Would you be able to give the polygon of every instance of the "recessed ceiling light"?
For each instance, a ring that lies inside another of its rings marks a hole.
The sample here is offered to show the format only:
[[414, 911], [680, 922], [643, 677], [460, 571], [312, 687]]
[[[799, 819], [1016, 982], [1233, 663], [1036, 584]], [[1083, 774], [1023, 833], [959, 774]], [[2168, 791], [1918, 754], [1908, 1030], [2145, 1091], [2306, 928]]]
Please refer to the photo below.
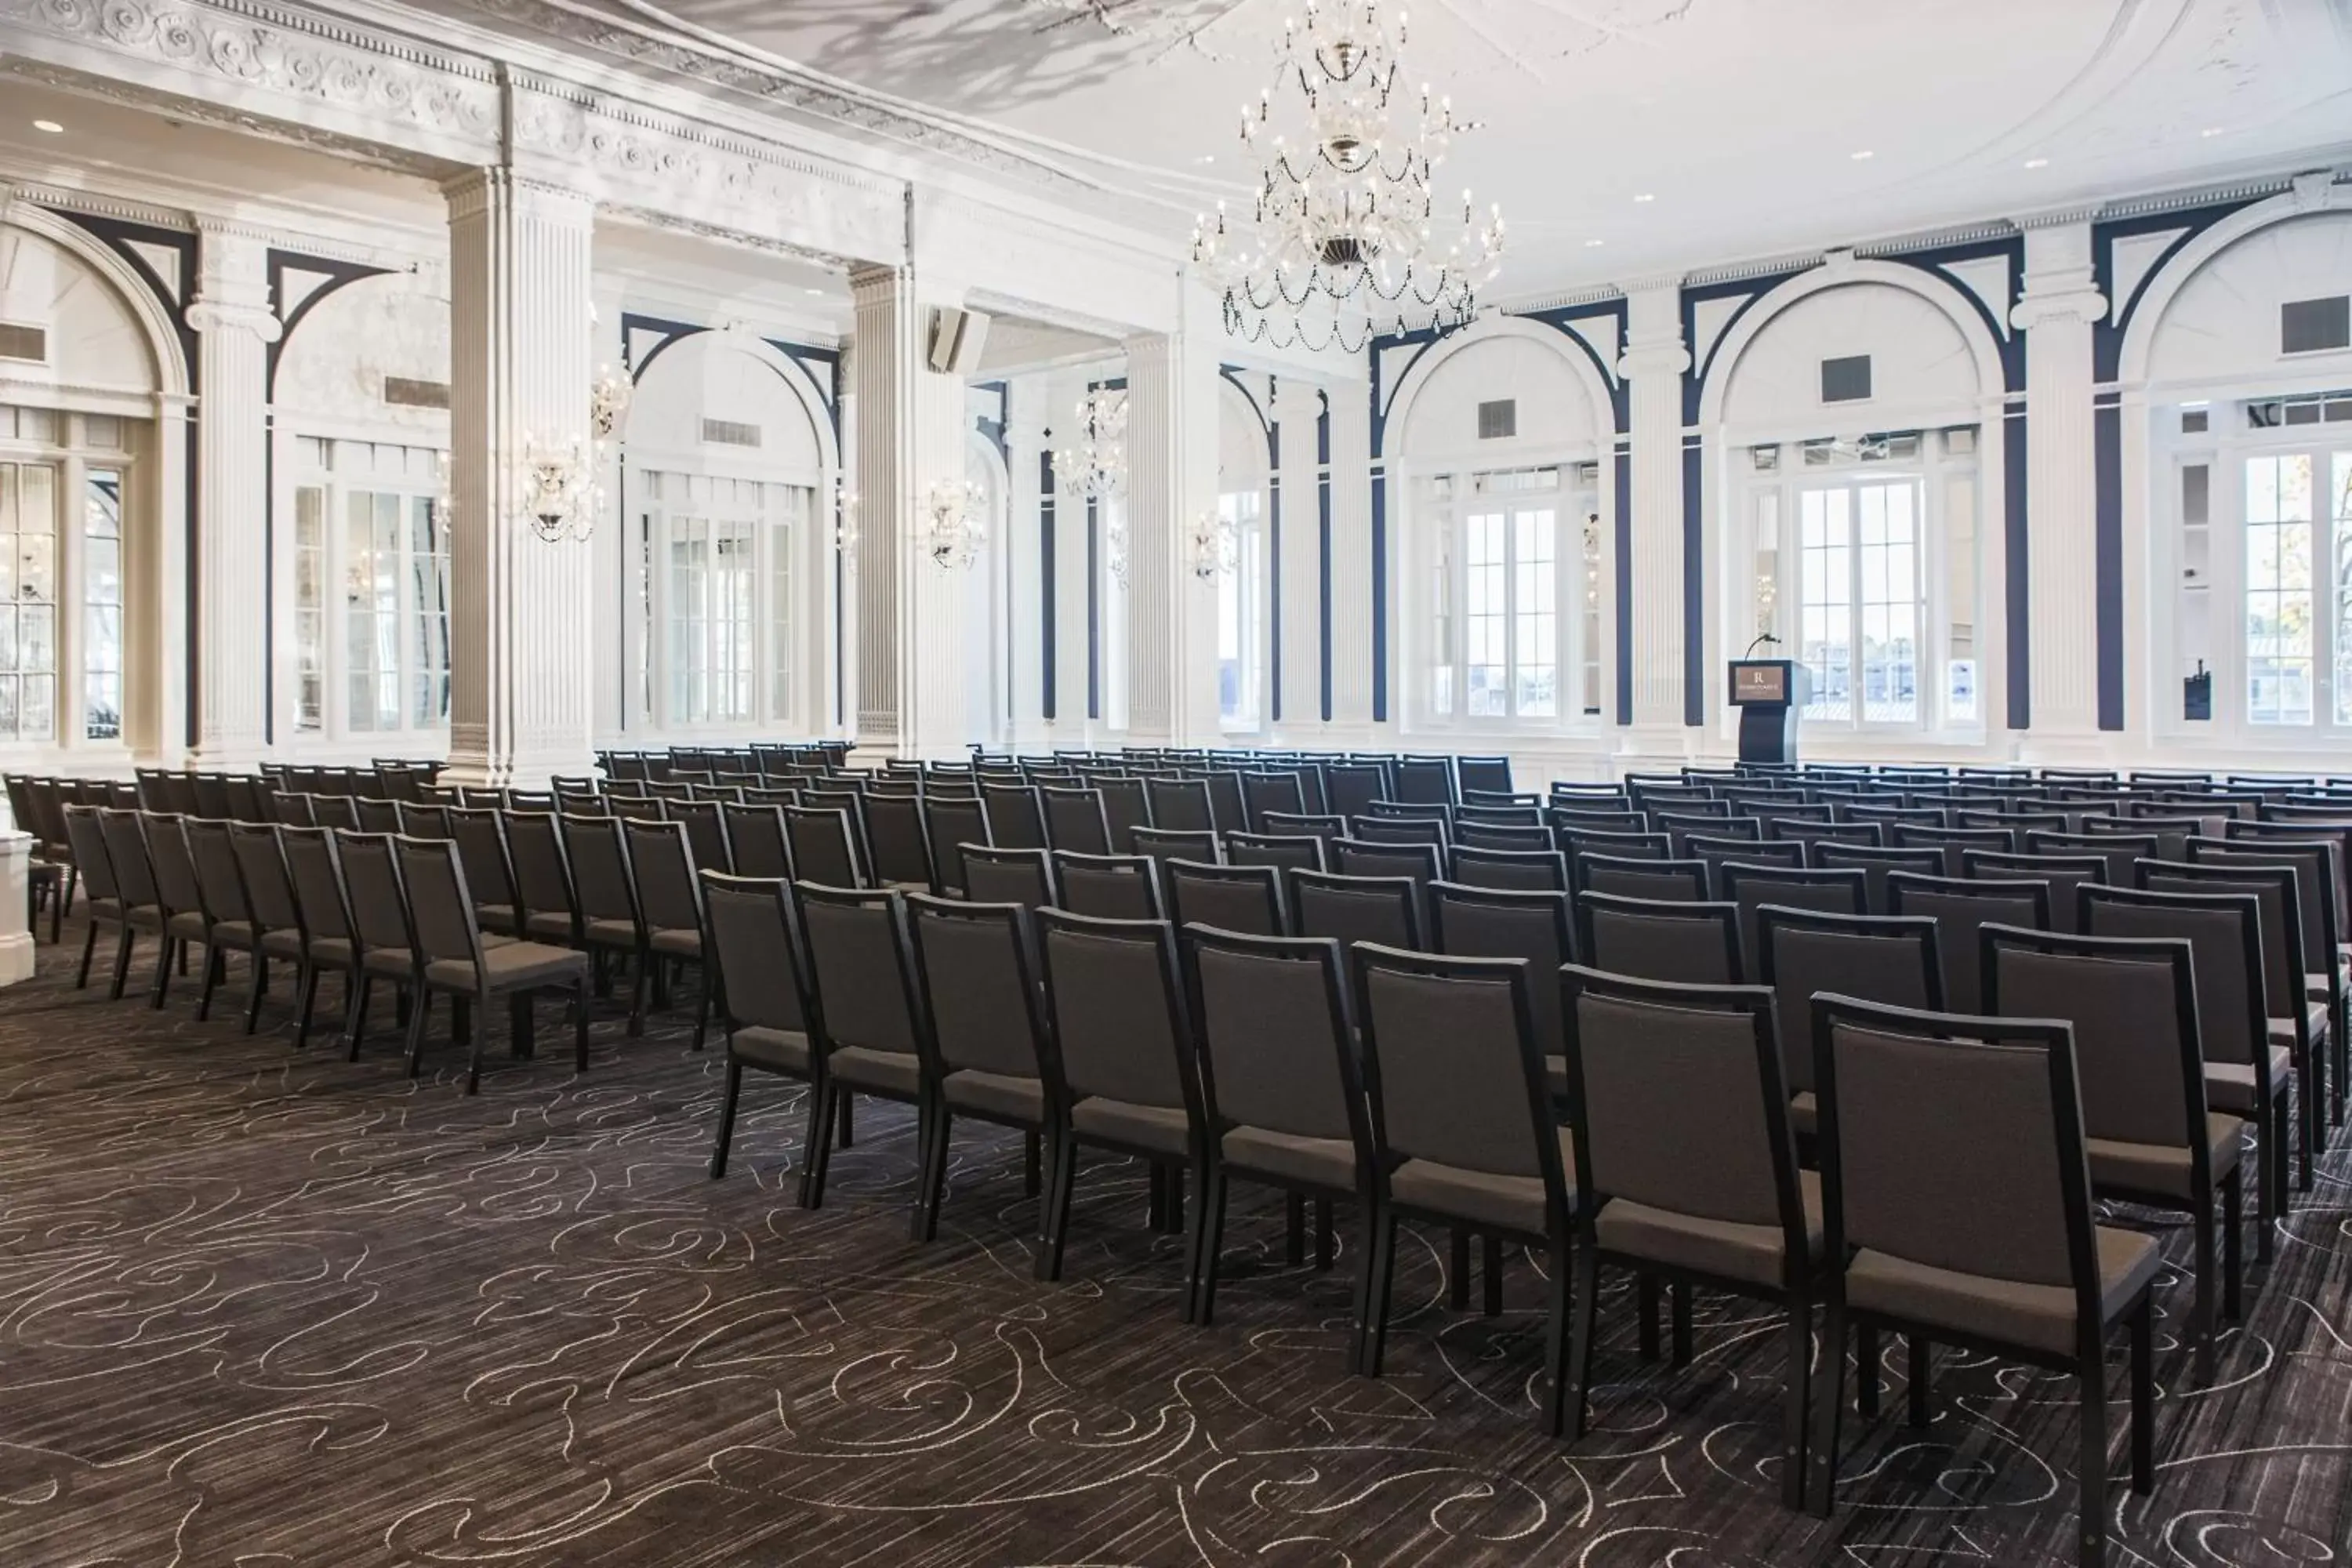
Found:
[[1645, 204], [1652, 203], [1656, 199], [1653, 193], [1643, 193], [1633, 195], [1633, 200], [1638, 204]]
[[1587, 247], [1599, 247], [1604, 245], [1605, 241], [1600, 238], [1590, 238], [1584, 242]]
[[2046, 167], [2051, 160], [2045, 157], [2037, 157], [2029, 159], [2024, 162], [2023, 168], [2030, 170], [2036, 170]]
[[2217, 137], [2224, 133], [2223, 128], [2215, 126], [2202, 129], [2200, 133], [2202, 138], [2210, 138]]
[[810, 295], [821, 295], [824, 291], [821, 288], [814, 287], [807, 287], [804, 291]]
[[1871, 160], [1874, 155], [1874, 152], [1866, 149], [1853, 152], [1850, 154], [1851, 160], [1858, 162]]
[[32, 124], [36, 131], [50, 134], [62, 134], [65, 128], [58, 122], [46, 119], [34, 121]]

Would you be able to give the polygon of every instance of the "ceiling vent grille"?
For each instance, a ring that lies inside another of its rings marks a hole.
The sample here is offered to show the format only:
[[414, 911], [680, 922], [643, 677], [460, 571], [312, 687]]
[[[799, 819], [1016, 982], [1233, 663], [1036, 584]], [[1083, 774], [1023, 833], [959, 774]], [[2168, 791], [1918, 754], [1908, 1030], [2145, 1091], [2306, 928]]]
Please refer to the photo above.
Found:
[[2342, 350], [2352, 345], [2352, 296], [2333, 297], [2284, 302], [2281, 308], [2282, 353], [2294, 354]]
[[446, 382], [386, 375], [383, 382], [383, 401], [390, 405], [446, 410], [450, 406], [451, 387]]
[[1828, 359], [1821, 362], [1822, 401], [1826, 404], [1869, 400], [1872, 395], [1872, 375], [1871, 358], [1867, 354]]
[[1515, 437], [1517, 433], [1515, 398], [1483, 402], [1477, 405], [1478, 422], [1478, 437], [1482, 440]]
[[0, 322], [0, 358], [37, 363], [47, 363], [47, 333], [44, 328], [32, 325]]
[[757, 424], [705, 418], [700, 426], [704, 443], [757, 448], [761, 446], [761, 429]]

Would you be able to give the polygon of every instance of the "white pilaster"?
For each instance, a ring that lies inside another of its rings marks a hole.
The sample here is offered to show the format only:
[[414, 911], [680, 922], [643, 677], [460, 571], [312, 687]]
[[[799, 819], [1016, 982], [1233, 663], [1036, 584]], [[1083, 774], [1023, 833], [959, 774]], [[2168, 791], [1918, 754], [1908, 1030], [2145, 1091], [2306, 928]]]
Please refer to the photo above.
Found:
[[1633, 749], [1684, 750], [1685, 714], [1684, 492], [1682, 377], [1691, 362], [1681, 333], [1679, 283], [1664, 281], [1630, 292], [1627, 346], [1618, 367], [1629, 383], [1632, 449], [1632, 563]]
[[444, 184], [449, 212], [452, 345], [452, 673], [450, 775], [460, 784], [541, 787], [552, 773], [585, 773], [592, 764], [593, 639], [591, 634], [592, 545], [577, 539], [551, 543], [539, 538], [522, 508], [523, 463], [530, 445], [568, 451], [576, 439], [587, 459], [587, 411], [593, 364], [590, 281], [593, 204], [587, 196], [500, 168], [470, 171]]
[[1348, 381], [1328, 387], [1331, 417], [1333, 728], [1369, 737], [1371, 717], [1372, 637], [1371, 633], [1370, 422], [1370, 387], [1368, 381]]
[[1129, 398], [1128, 731], [1136, 742], [1210, 744], [1218, 737], [1214, 597], [1211, 584], [1194, 571], [1192, 539], [1196, 527], [1216, 506], [1218, 443], [1216, 308], [1203, 289], [1187, 285], [1180, 330], [1128, 339]]
[[1008, 386], [1006, 444], [1008, 479], [1007, 539], [1000, 542], [1009, 560], [1006, 635], [1011, 646], [1012, 724], [1008, 739], [1016, 748], [1044, 745], [1042, 668], [1043, 620], [1045, 603], [1041, 521], [1040, 456], [1046, 448], [1046, 382], [1040, 376], [1014, 378]]
[[1280, 733], [1293, 736], [1303, 735], [1320, 725], [1318, 476], [1316, 436], [1320, 403], [1315, 384], [1286, 377], [1276, 384], [1273, 414], [1278, 424], [1276, 473], [1280, 479], [1283, 526], [1279, 583], [1281, 695]]
[[2038, 752], [2052, 743], [2095, 742], [2097, 731], [2096, 506], [2094, 422], [2094, 325], [2105, 315], [2105, 301], [2093, 285], [2090, 224], [2074, 221], [2026, 230], [2024, 289], [2011, 314], [2011, 325], [2025, 332], [2027, 375], [2027, 552], [2032, 708], [2030, 742]]
[[197, 291], [190, 310], [190, 324], [200, 333], [197, 555], [197, 762], [209, 768], [242, 768], [256, 762], [267, 743], [266, 618], [257, 609], [266, 602], [269, 567], [264, 521], [268, 506], [267, 348], [281, 332], [268, 299], [266, 237], [259, 232], [227, 224], [200, 224]]
[[36, 945], [29, 926], [29, 866], [34, 839], [27, 832], [0, 832], [0, 987], [31, 978], [36, 969]]

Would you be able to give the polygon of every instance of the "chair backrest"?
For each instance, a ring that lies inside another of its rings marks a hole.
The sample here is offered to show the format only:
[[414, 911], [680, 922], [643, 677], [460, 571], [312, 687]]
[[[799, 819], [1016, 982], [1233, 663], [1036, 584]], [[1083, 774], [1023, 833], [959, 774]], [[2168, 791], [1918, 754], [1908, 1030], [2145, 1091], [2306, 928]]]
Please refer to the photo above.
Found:
[[948, 1073], [965, 1070], [1054, 1082], [1029, 911], [1018, 903], [950, 901], [917, 894], [907, 899], [907, 918], [917, 969], [940, 1069]]
[[2049, 925], [2053, 931], [2071, 932], [2078, 930], [2078, 903], [2075, 890], [2086, 883], [2103, 881], [2108, 869], [2103, 858], [2088, 855], [2020, 854], [1971, 848], [1961, 853], [1961, 877], [1968, 879], [2040, 881], [2049, 888]]
[[1545, 1056], [1561, 1053], [1560, 992], [1555, 977], [1573, 955], [1569, 896], [1563, 891], [1506, 890], [1440, 881], [1427, 889], [1433, 948], [1450, 956], [1524, 959], [1529, 966], [1528, 1003], [1538, 1045]]
[[1703, 985], [1738, 984], [1742, 977], [1737, 907], [1731, 903], [1648, 900], [1589, 891], [1575, 899], [1579, 962], [1589, 967], [1631, 977]]
[[[1219, 826], [1208, 783], [1201, 779], [1174, 778], [1153, 775], [1144, 780], [1144, 790], [1150, 815], [1150, 826], [1162, 830], [1214, 833]], [[1224, 826], [1245, 826], [1246, 823], [1236, 822]]]
[[1232, 932], [1267, 937], [1283, 936], [1287, 926], [1280, 880], [1282, 872], [1274, 867], [1238, 867], [1170, 858], [1160, 865], [1170, 920], [1181, 929], [1200, 925]]
[[719, 993], [730, 1026], [809, 1033], [809, 1014], [803, 975], [805, 958], [799, 938], [788, 882], [782, 879], [751, 878], [704, 870], [700, 876], [711, 943], [722, 981]]
[[782, 807], [795, 879], [846, 888], [866, 886], [872, 863], [868, 857], [860, 824], [861, 817], [842, 807]]
[[2316, 976], [2327, 974], [2339, 940], [2340, 928], [2331, 894], [2336, 846], [2330, 841], [2262, 841], [2199, 837], [2189, 842], [2191, 863], [2226, 867], [2293, 868], [2302, 944], [2301, 963], [2305, 973]]
[[394, 801], [396, 820], [404, 836], [417, 837], [449, 838], [452, 835], [447, 807], [440, 803], [425, 803], [402, 799]]
[[2207, 1061], [2255, 1066], [2258, 1085], [2268, 1083], [2268, 1051], [2259, 899], [2252, 893], [2176, 893], [2089, 884], [2079, 889], [2084, 933], [2096, 936], [2180, 939], [2189, 942], [2201, 1053]]
[[564, 815], [559, 820], [579, 913], [583, 921], [614, 921], [637, 923], [641, 921], [621, 817]]
[[1373, 843], [1353, 838], [1339, 838], [1327, 846], [1328, 862], [1337, 874], [1366, 878], [1406, 878], [1420, 888], [1444, 876], [1444, 851], [1436, 845], [1425, 843]]
[[1448, 824], [1441, 818], [1427, 816], [1410, 816], [1367, 814], [1349, 819], [1349, 839], [1362, 843], [1430, 846], [1443, 847], [1450, 842]]
[[1921, 827], [1900, 824], [1892, 830], [1895, 845], [1903, 848], [1934, 848], [1944, 858], [1939, 874], [1954, 878], [1965, 876], [1961, 858], [1969, 851], [2011, 852], [2016, 848], [2015, 836], [2006, 828]]
[[[872, 877], [877, 883], [929, 889], [937, 885], [930, 837], [926, 829], [923, 796], [916, 789], [903, 794], [867, 788], [858, 809], [871, 858], [860, 858], [861, 863], [870, 865]], [[804, 866], [799, 868], [801, 880], [812, 879], [817, 875]]]
[[1195, 923], [1181, 928], [1204, 1120], [1213, 1137], [1236, 1125], [1294, 1136], [1353, 1142], [1360, 1162], [1369, 1160], [1370, 1146], [1344, 988], [1342, 952], [1335, 941], [1224, 931]]
[[981, 799], [943, 796], [928, 791], [922, 802], [924, 826], [927, 831], [936, 890], [961, 892], [965, 887], [961, 844], [990, 847], [994, 841], [987, 806]]
[[167, 913], [201, 912], [204, 907], [202, 889], [184, 832], [185, 816], [163, 814], [145, 814], [141, 824], [159, 903]]
[[515, 889], [519, 901], [533, 917], [552, 916], [570, 921], [576, 937], [580, 910], [562, 830], [563, 818], [549, 813], [509, 811], [502, 824], [514, 872]]
[[1991, 925], [1981, 932], [1987, 1008], [1994, 1015], [2063, 1019], [2073, 1028], [2084, 1130], [2088, 1138], [2188, 1149], [2201, 1178], [2210, 1145], [2191, 946], [2183, 939], [2089, 937]]
[[227, 820], [187, 819], [183, 822], [183, 830], [198, 880], [204, 910], [209, 921], [250, 921], [253, 918]]
[[1215, 832], [1206, 829], [1173, 829], [1161, 826], [1139, 826], [1130, 831], [1128, 841], [1129, 853], [1150, 858], [1163, 867], [1170, 858], [1182, 858], [1202, 863], [1217, 863], [1222, 856]]
[[1267, 834], [1234, 831], [1224, 835], [1225, 863], [1232, 866], [1272, 867], [1278, 870], [1294, 867], [1319, 870], [1326, 868], [1325, 839], [1308, 834]]
[[2336, 924], [2339, 931], [2352, 932], [2352, 822], [2333, 824], [2265, 821], [2232, 821], [2224, 825], [2225, 837], [2231, 840], [2312, 842], [2324, 841], [2334, 847], [2330, 858], [2335, 896]]
[[1263, 833], [1263, 814], [1269, 811], [1300, 815], [1307, 807], [1302, 774], [1294, 771], [1274, 771], [1251, 769], [1239, 774], [1243, 801], [1252, 825]]
[[1964, 879], [1896, 872], [1890, 875], [1888, 912], [1896, 915], [1925, 915], [1937, 921], [1947, 1007], [1970, 1015], [1983, 1012], [1977, 928], [1990, 922], [2042, 930], [2050, 929], [2048, 884], [2040, 881]]
[[1325, 784], [1325, 812], [1346, 819], [1364, 812], [1372, 802], [1385, 797], [1388, 790], [1388, 771], [1385, 765], [1375, 763], [1326, 763], [1322, 768]]
[[1162, 916], [1159, 864], [1147, 855], [1093, 856], [1057, 850], [1051, 857], [1056, 889], [1055, 905], [1068, 912], [1094, 919], [1155, 921]]
[[1115, 775], [1097, 775], [1091, 783], [1101, 796], [1109, 837], [1110, 852], [1116, 854], [1132, 853], [1131, 834], [1136, 828], [1152, 826], [1154, 821], [1142, 778]]
[[1335, 816], [1276, 812], [1261, 813], [1258, 821], [1259, 832], [1270, 836], [1311, 836], [1325, 843], [1348, 836], [1346, 820]]
[[278, 839], [299, 905], [302, 927], [310, 941], [352, 941], [356, 925], [333, 837], [335, 829], [279, 826]]
[[2097, 1322], [2097, 1270], [2071, 1032], [2063, 1022], [1896, 1010], [1837, 996], [1815, 999], [1815, 1039], [1826, 1257], [1843, 1259], [1854, 1247], [1963, 1275], [2075, 1290], [2078, 1310]]
[[755, 879], [791, 879], [792, 862], [781, 803], [764, 801], [755, 804], [723, 804], [719, 812], [733, 858], [734, 874]]
[[246, 892], [251, 919], [264, 931], [289, 930], [299, 931], [304, 929], [301, 909], [276, 824], [238, 823], [233, 826], [227, 837]]
[[1040, 788], [1044, 822], [1051, 848], [1091, 855], [1107, 855], [1113, 851], [1104, 795], [1098, 787], [1045, 787]]
[[425, 963], [454, 962], [470, 965], [479, 985], [482, 976], [481, 942], [473, 897], [466, 879], [461, 851], [452, 840], [398, 837], [392, 841], [409, 905], [411, 928], [417, 953]]
[[2159, 892], [2252, 894], [2257, 899], [2267, 1016], [2275, 1019], [2301, 1019], [2305, 1010], [2305, 947], [2295, 870], [2290, 866], [2269, 867], [2143, 860], [2137, 866], [2137, 884], [2144, 889]]
[[1015, 904], [1031, 910], [1054, 903], [1055, 896], [1047, 851], [1042, 848], [988, 847], [966, 844], [961, 850], [965, 901], [982, 904]]
[[855, 1048], [925, 1058], [928, 1049], [928, 1026], [907, 934], [905, 896], [896, 889], [846, 889], [825, 888], [803, 881], [793, 884], [796, 910], [810, 959], [808, 983], [826, 1051]]
[[1070, 1100], [1097, 1098], [1165, 1110], [1184, 1109], [1196, 1127], [1200, 1122], [1192, 1036], [1172, 927], [1163, 921], [1100, 921], [1050, 909], [1035, 917], [1052, 1034]]
[[1455, 781], [1463, 798], [1473, 793], [1507, 795], [1513, 792], [1510, 758], [1504, 755], [1485, 756], [1457, 755], [1453, 760]]
[[1807, 846], [1812, 865], [1824, 868], [1857, 868], [1864, 871], [1866, 906], [1871, 913], [1884, 914], [1892, 912], [1888, 877], [1897, 872], [1932, 876], [1940, 875], [1944, 864], [1940, 850], [1930, 848], [1877, 848], [1818, 840]]
[[415, 947], [408, 900], [394, 845], [395, 836], [336, 829], [334, 833], [335, 857], [341, 868], [353, 923], [353, 939], [362, 949], [413, 952]]
[[1687, 847], [1689, 838], [1695, 835], [1715, 839], [1734, 838], [1745, 841], [1762, 838], [1762, 825], [1751, 817], [1738, 817], [1724, 815], [1660, 811], [1652, 814], [1653, 829], [1667, 834], [1672, 855], [1678, 858], [1695, 858]]
[[449, 837], [454, 839], [464, 860], [468, 888], [481, 903], [511, 905], [520, 902], [516, 889], [516, 877], [503, 815], [495, 809], [476, 807], [445, 807]]
[[1719, 896], [1738, 908], [1743, 955], [1743, 974], [1758, 976], [1760, 950], [1759, 911], [1764, 904], [1847, 916], [1864, 915], [1866, 904], [1865, 873], [1858, 869], [1808, 868], [1728, 861], [1715, 868]]
[[1043, 850], [1048, 847], [1048, 837], [1037, 788], [1025, 783], [983, 781], [979, 787], [991, 833], [990, 842], [1000, 847]]
[[1458, 847], [1528, 852], [1554, 851], [1558, 846], [1551, 829], [1538, 823], [1522, 824], [1465, 819], [1456, 822], [1453, 833], [1453, 843]]
[[686, 824], [676, 822], [645, 822], [623, 820], [621, 826], [638, 910], [647, 930], [702, 931], [703, 920], [697, 871], [698, 866]]
[[2060, 833], [2048, 830], [2029, 830], [2024, 836], [2024, 851], [2037, 855], [2098, 856], [2105, 862], [2106, 871], [2101, 880], [2110, 886], [2129, 887], [2134, 881], [2133, 865], [2137, 859], [2157, 856], [2159, 846], [2156, 836], [2132, 833]]
[[1550, 1046], [1538, 1033], [1530, 1000], [1537, 986], [1558, 989], [1553, 973], [1534, 973], [1525, 959], [1446, 957], [1366, 943], [1350, 952], [1372, 1142], [1381, 1180], [1412, 1160], [1494, 1176], [1540, 1179], [1546, 1194], [1546, 1231], [1557, 1232], [1565, 1225], [1569, 1185], [1552, 1119], [1545, 1056]]
[[1577, 894], [1594, 893], [1644, 900], [1705, 901], [1709, 895], [1709, 879], [1706, 865], [1700, 860], [1638, 859], [1585, 852], [1576, 855], [1572, 868]]
[[1293, 930], [1299, 936], [1330, 938], [1345, 948], [1364, 941], [1411, 951], [1422, 947], [1421, 885], [1409, 877], [1369, 877], [1293, 869], [1287, 872]]
[[1457, 844], [1450, 854], [1452, 880], [1472, 886], [1510, 889], [1569, 891], [1569, 879], [1565, 858], [1554, 849], [1492, 849]]
[[1833, 914], [1767, 904], [1759, 912], [1757, 983], [1772, 988], [1777, 1000], [1786, 1080], [1791, 1094], [1813, 1089], [1811, 998], [1827, 991], [1896, 1007], [1941, 1011], [1944, 996], [1937, 927], [1931, 918]]
[[1713, 897], [1726, 898], [1724, 869], [1727, 865], [1763, 866], [1799, 869], [1806, 866], [1805, 846], [1786, 842], [1721, 838], [1702, 835], [1688, 835], [1684, 841], [1684, 856], [1706, 866]]
[[354, 796], [354, 810], [360, 831], [374, 834], [396, 834], [401, 830], [400, 803], [380, 797]]
[[1773, 821], [1771, 837], [1774, 840], [1799, 843], [1806, 847], [1810, 864], [1824, 864], [1815, 857], [1815, 846], [1840, 845], [1854, 847], [1874, 849], [1883, 847], [1885, 830], [1876, 823], [1823, 823], [1783, 818]]
[[1590, 1215], [1609, 1200], [1621, 1199], [1679, 1215], [1727, 1224], [1783, 1226], [1784, 1256], [1801, 1268], [1809, 1254], [1771, 991], [1765, 987], [1665, 984], [1570, 966], [1562, 973], [1570, 1121], [1575, 1130], [1576, 1189], [1580, 1210]]
[[697, 867], [731, 872], [734, 868], [734, 857], [723, 816], [728, 804], [717, 799], [664, 800], [662, 820], [684, 826]]

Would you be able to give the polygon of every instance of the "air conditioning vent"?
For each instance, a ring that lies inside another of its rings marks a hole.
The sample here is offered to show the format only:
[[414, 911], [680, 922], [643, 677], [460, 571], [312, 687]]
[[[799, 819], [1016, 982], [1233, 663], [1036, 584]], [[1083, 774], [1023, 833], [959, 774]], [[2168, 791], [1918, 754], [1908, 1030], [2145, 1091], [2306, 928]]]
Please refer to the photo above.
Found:
[[42, 363], [47, 363], [47, 333], [44, 328], [33, 325], [0, 322], [0, 359]]
[[761, 447], [761, 429], [757, 424], [705, 418], [700, 428], [704, 443], [748, 447]]
[[445, 410], [450, 407], [451, 387], [446, 382], [399, 377], [387, 375], [383, 382], [383, 401], [390, 405]]
[[1505, 399], [1479, 403], [1478, 407], [1478, 436], [1480, 439], [1509, 438], [1516, 437], [1516, 399]]
[[1867, 354], [1823, 360], [1821, 365], [1822, 399], [1825, 404], [1868, 400], [1872, 395], [1871, 358]]
[[2292, 354], [2334, 351], [2352, 347], [2352, 296], [2333, 297], [2284, 302], [2281, 308], [2282, 353]]
[[2210, 432], [2210, 410], [2203, 408], [2182, 411], [2180, 421], [2180, 429], [2183, 434], [2205, 434]]
[[1780, 466], [1780, 447], [1776, 445], [1760, 445], [1750, 447], [1752, 469], [1758, 472], [1769, 472], [1777, 471]]

